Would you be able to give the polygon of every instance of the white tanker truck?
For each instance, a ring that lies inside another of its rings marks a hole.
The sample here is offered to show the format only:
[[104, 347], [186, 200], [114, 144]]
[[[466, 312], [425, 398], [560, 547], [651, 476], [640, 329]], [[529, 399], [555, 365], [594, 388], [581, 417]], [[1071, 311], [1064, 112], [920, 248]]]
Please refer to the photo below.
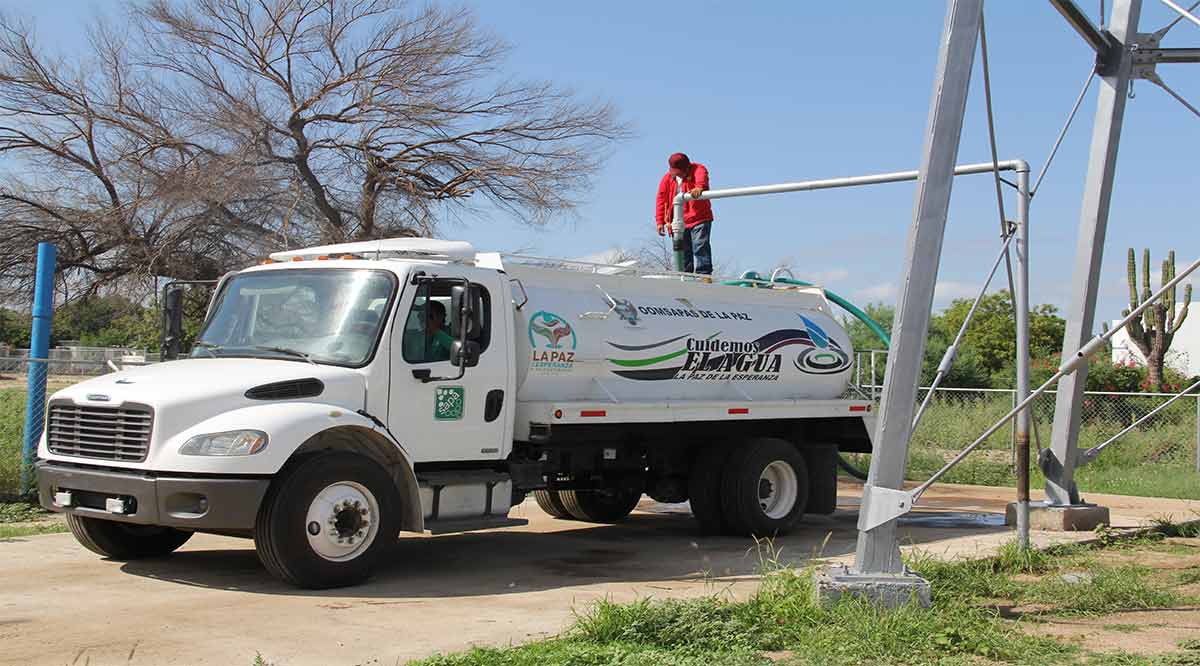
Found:
[[526, 523], [508, 513], [531, 492], [542, 510], [558, 518], [607, 523], [627, 517], [644, 493], [661, 502], [689, 502], [701, 529], [709, 533], [771, 535], [792, 529], [805, 513], [831, 513], [836, 503], [837, 451], [869, 452], [870, 401], [845, 399], [853, 351], [820, 288], [759, 289], [703, 283], [688, 275], [645, 275], [628, 268], [557, 264], [476, 252], [467, 243], [406, 239], [321, 247], [273, 254], [269, 262], [228, 275], [219, 284], [190, 357], [96, 377], [58, 392], [50, 398], [37, 468], [40, 502], [64, 513], [80, 544], [114, 560], [166, 555], [198, 531], [252, 537], [265, 568], [289, 584], [313, 588], [349, 585], [367, 578], [400, 532], [450, 532]]

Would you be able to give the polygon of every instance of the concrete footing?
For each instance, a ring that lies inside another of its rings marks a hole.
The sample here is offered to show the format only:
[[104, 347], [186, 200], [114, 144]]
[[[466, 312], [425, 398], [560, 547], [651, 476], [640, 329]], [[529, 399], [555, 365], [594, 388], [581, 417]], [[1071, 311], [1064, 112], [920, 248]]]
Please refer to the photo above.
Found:
[[844, 565], [835, 565], [826, 569], [817, 571], [814, 576], [814, 593], [818, 604], [822, 606], [832, 605], [844, 596], [859, 597], [884, 608], [893, 608], [912, 603], [928, 608], [931, 604], [931, 588], [928, 581], [912, 573], [892, 574], [864, 574], [854, 572]]
[[[1059, 506], [1047, 505], [1043, 502], [1031, 502], [1029, 506], [1029, 526], [1031, 530], [1056, 531], [1091, 531], [1100, 525], [1110, 525], [1110, 513], [1107, 507], [1089, 504]], [[1006, 510], [1006, 524], [1012, 526], [1016, 524], [1016, 503], [1008, 503]]]

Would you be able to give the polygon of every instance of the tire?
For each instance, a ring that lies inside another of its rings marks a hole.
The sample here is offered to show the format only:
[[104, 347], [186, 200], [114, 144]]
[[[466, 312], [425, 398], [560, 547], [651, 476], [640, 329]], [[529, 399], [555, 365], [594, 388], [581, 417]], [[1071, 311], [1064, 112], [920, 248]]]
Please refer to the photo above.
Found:
[[576, 490], [560, 491], [559, 496], [565, 509], [574, 519], [586, 522], [601, 523], [616, 523], [627, 517], [640, 501], [642, 494], [639, 489], [627, 488], [614, 488], [603, 490]]
[[702, 533], [710, 535], [725, 534], [729, 530], [721, 507], [722, 477], [726, 462], [733, 450], [729, 442], [711, 444], [702, 448], [694, 460], [689, 477], [689, 500], [692, 513], [698, 522]]
[[837, 488], [838, 452], [836, 446], [822, 444], [800, 448], [809, 472], [809, 487], [808, 500], [805, 513], [827, 515], [836, 511], [837, 497]]
[[559, 491], [544, 489], [533, 491], [534, 497], [539, 507], [547, 514], [554, 518], [562, 519], [572, 517], [565, 507], [559, 495]]
[[722, 484], [722, 509], [728, 528], [732, 533], [760, 537], [770, 537], [785, 534], [800, 521], [806, 508], [809, 492], [807, 466], [802, 453], [792, 444], [781, 439], [750, 439], [733, 452], [726, 464]]
[[67, 514], [66, 518], [69, 529], [79, 543], [88, 549], [102, 556], [117, 560], [131, 560], [166, 556], [180, 547], [190, 539], [193, 533], [164, 526], [139, 525]]
[[400, 530], [402, 500], [393, 481], [380, 466], [365, 457], [344, 453], [332, 453], [312, 457], [294, 466], [273, 483], [257, 515], [254, 539], [259, 558], [270, 573], [288, 584], [309, 589], [322, 589], [352, 585], [368, 578], [381, 558], [394, 542]]

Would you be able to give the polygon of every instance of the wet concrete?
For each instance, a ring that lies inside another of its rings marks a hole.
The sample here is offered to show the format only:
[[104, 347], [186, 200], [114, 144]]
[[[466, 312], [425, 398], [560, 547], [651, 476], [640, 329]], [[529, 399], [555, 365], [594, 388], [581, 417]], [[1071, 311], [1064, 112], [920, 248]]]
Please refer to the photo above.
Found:
[[[432, 537], [406, 536], [394, 547], [390, 563], [371, 582], [354, 588], [316, 592], [297, 590], [276, 582], [261, 568], [250, 541], [199, 534], [170, 559], [124, 563], [106, 561], [81, 548], [66, 534], [0, 540], [0, 664], [250, 664], [258, 652], [274, 664], [392, 664], [442, 651], [457, 651], [476, 644], [501, 645], [553, 635], [571, 624], [573, 612], [600, 598], [683, 597], [710, 594], [748, 595], [764, 558], [802, 567], [816, 558], [849, 562], [855, 546], [859, 485], [846, 483], [839, 489], [844, 498], [834, 515], [807, 517], [801, 530], [767, 545], [740, 538], [698, 536], [686, 505], [665, 505], [646, 500], [626, 523], [607, 527], [548, 518], [530, 500], [513, 511], [531, 522], [525, 527]], [[962, 486], [935, 486], [900, 524], [898, 537], [905, 548], [918, 548], [940, 556], [984, 555], [1013, 537], [1002, 521], [1005, 504], [1013, 498], [1013, 490]], [[1133, 526], [1170, 513], [1180, 520], [1194, 518], [1200, 503], [1089, 495], [1089, 500], [1110, 506], [1116, 526]], [[1037, 543], [1088, 538], [1089, 534], [1035, 533]]]

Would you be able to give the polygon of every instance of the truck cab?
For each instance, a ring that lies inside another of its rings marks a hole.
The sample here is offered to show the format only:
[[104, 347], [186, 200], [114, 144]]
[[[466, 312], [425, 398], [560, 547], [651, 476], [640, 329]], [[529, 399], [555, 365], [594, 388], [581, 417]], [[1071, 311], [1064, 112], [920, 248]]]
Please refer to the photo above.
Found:
[[[526, 304], [564, 278], [514, 277], [499, 260], [460, 242], [402, 239], [337, 245], [275, 253], [268, 262], [230, 275], [219, 285], [200, 335], [188, 357], [96, 377], [53, 394], [36, 464], [40, 502], [67, 514], [70, 529], [83, 546], [116, 560], [166, 555], [198, 531], [251, 537], [267, 570], [291, 584], [317, 588], [354, 584], [370, 575], [398, 533], [458, 531], [525, 523], [507, 515], [531, 491], [544, 510], [557, 517], [609, 522], [625, 518], [645, 492], [664, 501], [690, 500], [706, 530], [763, 534], [786, 531], [805, 513], [832, 511], [833, 457], [838, 450], [869, 449], [864, 421], [871, 404], [843, 399], [807, 401], [802, 417], [789, 414], [797, 399], [756, 401], [752, 419], [748, 400], [689, 400], [685, 391], [671, 404], [621, 399], [606, 383], [633, 380], [582, 375], [610, 361], [592, 354], [542, 377], [527, 357], [546, 345], [565, 351], [544, 358], [569, 358], [561, 335], [594, 326], [626, 326], [628, 322], [580, 307], [543, 341], [533, 333], [552, 321]], [[570, 372], [589, 393], [556, 402], [538, 391]], [[736, 455], [739, 464], [759, 471], [726, 480], [720, 474]]]

